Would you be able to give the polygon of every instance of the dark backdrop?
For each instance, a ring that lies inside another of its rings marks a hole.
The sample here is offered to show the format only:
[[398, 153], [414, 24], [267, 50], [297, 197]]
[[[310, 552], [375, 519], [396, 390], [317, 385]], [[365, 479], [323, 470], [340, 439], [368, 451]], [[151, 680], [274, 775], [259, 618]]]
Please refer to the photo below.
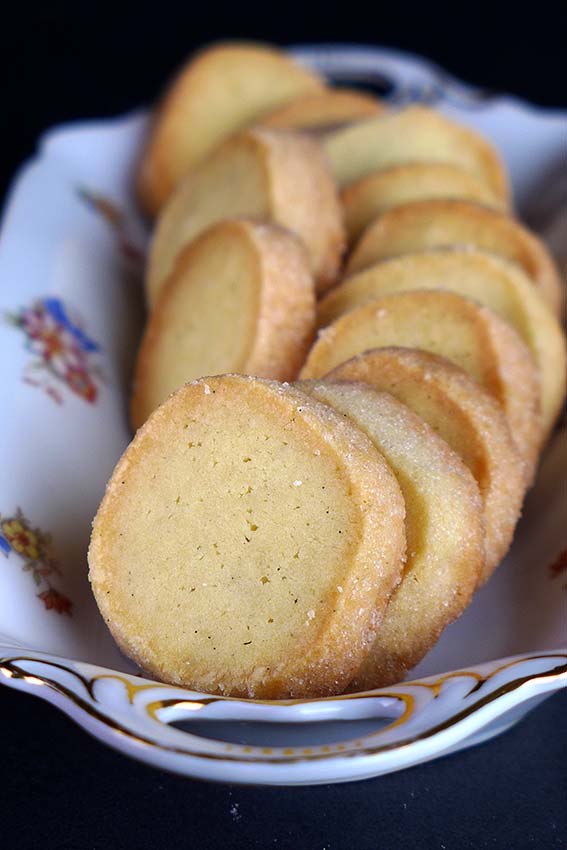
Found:
[[[55, 710], [32, 698], [0, 688], [0, 845], [8, 850], [27, 848], [86, 850], [145, 848], [274, 848], [278, 850], [387, 850], [427, 848], [442, 850], [567, 848], [567, 694], [554, 696], [510, 732], [487, 745], [393, 775], [350, 785], [297, 789], [257, 789], [207, 785], [163, 774], [128, 760], [94, 742]], [[558, 4], [469, 3], [447, 7], [425, 2], [309, 3], [190, 2], [178, 5], [164, 2], [52, 2], [4, 6], [0, 36], [3, 129], [0, 162], [0, 191], [18, 164], [32, 153], [37, 135], [50, 125], [75, 118], [113, 115], [151, 100], [167, 76], [191, 49], [213, 38], [248, 37], [278, 42], [348, 41], [395, 46], [425, 54], [461, 78], [490, 89], [507, 91], [542, 105], [567, 107], [565, 44], [566, 19]]]

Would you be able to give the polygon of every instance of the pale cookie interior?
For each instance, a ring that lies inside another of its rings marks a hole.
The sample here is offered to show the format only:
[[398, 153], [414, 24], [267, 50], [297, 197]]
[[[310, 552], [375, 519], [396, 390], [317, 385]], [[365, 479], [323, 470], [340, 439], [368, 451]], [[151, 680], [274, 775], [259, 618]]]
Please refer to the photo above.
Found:
[[385, 108], [377, 98], [359, 91], [340, 88], [342, 89], [327, 89], [321, 92], [308, 94], [280, 107], [262, 118], [257, 124], [274, 129], [284, 129], [303, 130], [311, 132], [328, 132], [353, 121], [374, 116], [382, 112]]
[[415, 162], [443, 162], [455, 165], [477, 176], [499, 197], [507, 201], [509, 193], [506, 175], [499, 157], [494, 149], [482, 136], [426, 107], [415, 105], [396, 112], [358, 123], [330, 135], [325, 142], [336, 180], [343, 187], [371, 173], [397, 164]]
[[266, 189], [266, 170], [255, 145], [244, 142], [231, 147], [230, 156], [215, 155], [192, 173], [180, 186], [165, 207], [159, 219], [152, 241], [147, 272], [147, 295], [150, 305], [154, 303], [162, 286], [172, 270], [179, 251], [197, 235], [221, 219], [243, 216], [258, 218], [269, 218], [269, 199]]
[[423, 162], [419, 163], [406, 163], [374, 172], [346, 187], [341, 194], [348, 237], [350, 242], [357, 240], [370, 222], [391, 208], [414, 201], [438, 198], [447, 199], [463, 199], [484, 204], [499, 209], [504, 209], [506, 205], [503, 199], [493, 192], [490, 187], [476, 176], [458, 166], [445, 163]]
[[117, 467], [96, 519], [89, 555], [92, 583], [99, 606], [118, 643], [135, 660], [159, 678], [209, 691], [251, 696], [279, 696], [341, 692], [361, 658], [400, 573], [404, 545], [403, 502], [393, 476], [372, 444], [357, 430], [302, 394], [264, 380], [230, 376], [186, 385], [147, 421]]

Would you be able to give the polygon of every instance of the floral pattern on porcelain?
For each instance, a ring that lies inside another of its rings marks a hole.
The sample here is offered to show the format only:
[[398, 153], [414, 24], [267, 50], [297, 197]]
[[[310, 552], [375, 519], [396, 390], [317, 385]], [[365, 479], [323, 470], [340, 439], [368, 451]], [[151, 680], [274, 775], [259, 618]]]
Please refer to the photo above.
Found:
[[0, 552], [7, 558], [13, 553], [23, 561], [23, 570], [30, 573], [36, 586], [40, 591], [37, 595], [47, 610], [52, 610], [60, 614], [71, 615], [72, 603], [70, 599], [53, 585], [53, 577], [62, 575], [59, 564], [52, 551], [52, 536], [37, 527], [33, 527], [19, 507], [13, 516], [0, 516]]
[[26, 365], [22, 380], [29, 385], [43, 389], [58, 405], [63, 403], [62, 387], [66, 386], [72, 393], [90, 404], [96, 403], [103, 377], [98, 360], [100, 346], [86, 334], [79, 319], [71, 316], [67, 306], [59, 298], [44, 298], [35, 300], [29, 307], [22, 308], [16, 312], [6, 314], [6, 321], [25, 335], [25, 348], [34, 356]]

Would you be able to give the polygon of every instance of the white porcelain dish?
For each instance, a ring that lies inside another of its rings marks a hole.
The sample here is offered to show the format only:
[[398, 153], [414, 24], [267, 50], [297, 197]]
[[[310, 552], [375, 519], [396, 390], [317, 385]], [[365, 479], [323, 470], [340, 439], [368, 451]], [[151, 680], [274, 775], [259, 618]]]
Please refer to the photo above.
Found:
[[[98, 614], [87, 582], [86, 551], [91, 521], [112, 468], [130, 438], [125, 403], [131, 363], [142, 320], [140, 277], [145, 237], [131, 194], [131, 170], [146, 126], [147, 114], [135, 113], [119, 119], [78, 123], [51, 130], [42, 138], [35, 158], [19, 171], [7, 202], [0, 237], [0, 365], [4, 404], [0, 430], [4, 450], [0, 486], [0, 680], [6, 685], [37, 695], [53, 703], [100, 740], [133, 757], [188, 776], [242, 783], [299, 784], [355, 780], [393, 771], [487, 739], [511, 725], [544, 696], [567, 683], [567, 429], [559, 429], [547, 451], [535, 490], [530, 494], [511, 554], [462, 618], [452, 626], [407, 682], [381, 691], [330, 699], [269, 703], [215, 698], [148, 681], [119, 653]], [[382, 49], [323, 46], [297, 49], [298, 56], [339, 80], [387, 86], [393, 101], [425, 100], [465, 123], [478, 128], [498, 145], [510, 168], [518, 207], [526, 219], [567, 251], [567, 224], [557, 216], [561, 196], [557, 183], [565, 165], [566, 113], [534, 108], [508, 97], [488, 97], [454, 80], [423, 60]]]

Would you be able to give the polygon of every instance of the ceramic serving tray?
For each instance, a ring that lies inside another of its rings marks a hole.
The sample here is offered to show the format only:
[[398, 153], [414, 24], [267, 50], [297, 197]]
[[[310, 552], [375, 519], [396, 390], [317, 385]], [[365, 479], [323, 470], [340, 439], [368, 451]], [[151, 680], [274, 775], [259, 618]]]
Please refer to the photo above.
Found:
[[[503, 731], [550, 692], [567, 684], [567, 428], [560, 426], [545, 454], [537, 483], [529, 496], [511, 554], [470, 607], [414, 672], [410, 681], [382, 690], [328, 699], [264, 702], [212, 697], [147, 680], [118, 651], [97, 611], [88, 583], [86, 554], [91, 522], [112, 469], [130, 439], [126, 403], [131, 367], [143, 317], [141, 279], [147, 235], [133, 202], [131, 174], [147, 125], [147, 113], [137, 112], [117, 119], [91, 121], [55, 128], [41, 138], [36, 156], [17, 174], [5, 207], [0, 237], [0, 368], [2, 389], [0, 503], [0, 682], [46, 699], [103, 742], [135, 758], [188, 776], [242, 783], [292, 784], [347, 781], [394, 771], [479, 742]], [[491, 96], [460, 83], [425, 61], [390, 50], [319, 45], [293, 51], [337, 82], [369, 86], [394, 103], [425, 102], [486, 134], [500, 149], [510, 169], [517, 208], [524, 219], [552, 243], [560, 262], [567, 260], [567, 224], [564, 203], [566, 113], [536, 109], [512, 98]]]

